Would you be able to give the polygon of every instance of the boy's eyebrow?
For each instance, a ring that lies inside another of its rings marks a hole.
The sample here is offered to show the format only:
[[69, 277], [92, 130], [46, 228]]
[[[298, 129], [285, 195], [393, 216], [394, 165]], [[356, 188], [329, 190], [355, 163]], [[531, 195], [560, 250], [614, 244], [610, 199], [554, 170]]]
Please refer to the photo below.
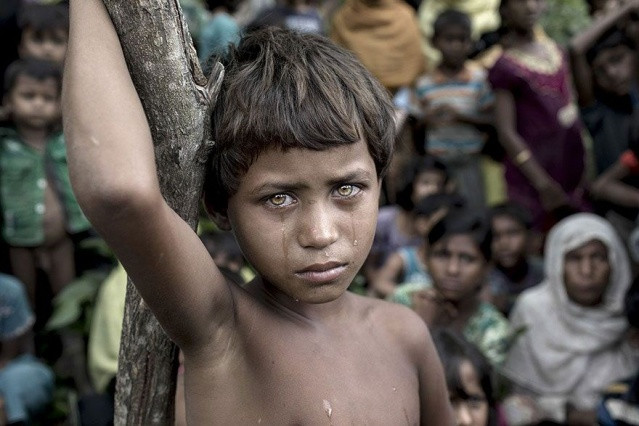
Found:
[[[253, 194], [259, 194], [264, 192], [279, 191], [284, 192], [289, 191], [293, 191], [301, 189], [305, 189], [309, 187], [308, 183], [302, 182], [289, 182], [267, 181], [250, 192]], [[370, 182], [373, 178], [370, 172], [362, 168], [357, 168], [356, 170], [331, 179], [326, 182], [330, 185], [334, 185], [357, 181]]]

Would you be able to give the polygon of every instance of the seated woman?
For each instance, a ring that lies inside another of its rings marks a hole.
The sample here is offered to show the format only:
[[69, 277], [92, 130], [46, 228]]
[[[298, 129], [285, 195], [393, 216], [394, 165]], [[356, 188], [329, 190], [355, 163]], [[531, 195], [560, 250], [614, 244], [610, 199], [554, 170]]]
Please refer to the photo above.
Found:
[[444, 369], [450, 401], [455, 413], [458, 425], [471, 426], [490, 426], [497, 425], [498, 412], [493, 386], [492, 368], [480, 351], [460, 335], [449, 330], [440, 329], [433, 332], [433, 340]]
[[467, 340], [477, 346], [482, 353], [493, 365], [498, 366], [504, 361], [511, 339], [510, 327], [506, 318], [492, 305], [481, 300], [480, 295], [488, 274], [491, 249], [491, 230], [486, 215], [460, 209], [452, 210], [443, 220], [433, 226], [428, 235], [427, 267], [432, 280], [432, 287], [417, 291], [412, 296], [412, 307], [431, 328], [448, 328], [463, 334]]
[[550, 232], [546, 241], [545, 256], [546, 279], [541, 284], [522, 293], [515, 305], [510, 318], [513, 329], [524, 328], [523, 334], [518, 337], [508, 355], [502, 372], [515, 384], [515, 391], [533, 396], [549, 420], [571, 424], [596, 424], [595, 409], [603, 391], [610, 382], [626, 377], [639, 366], [639, 351], [627, 340], [628, 322], [624, 314], [624, 296], [631, 282], [629, 261], [623, 245], [612, 227], [606, 220], [592, 214], [580, 213], [562, 220]]

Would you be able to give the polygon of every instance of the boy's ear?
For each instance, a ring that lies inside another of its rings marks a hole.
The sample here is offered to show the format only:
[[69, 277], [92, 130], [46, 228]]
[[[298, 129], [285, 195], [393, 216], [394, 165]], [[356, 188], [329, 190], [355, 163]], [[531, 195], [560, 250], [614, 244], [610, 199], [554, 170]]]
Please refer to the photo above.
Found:
[[226, 231], [230, 231], [232, 228], [226, 212], [222, 212], [214, 211], [209, 209], [208, 212], [211, 219], [216, 225], [220, 230]]

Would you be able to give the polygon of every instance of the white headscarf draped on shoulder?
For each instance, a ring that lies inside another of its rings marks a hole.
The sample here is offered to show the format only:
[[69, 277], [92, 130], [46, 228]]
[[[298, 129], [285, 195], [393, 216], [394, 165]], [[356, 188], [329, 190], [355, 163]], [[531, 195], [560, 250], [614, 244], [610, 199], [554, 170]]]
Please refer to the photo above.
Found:
[[[639, 362], [639, 356], [624, 340], [628, 325], [624, 312], [623, 300], [631, 281], [630, 265], [624, 246], [612, 227], [606, 220], [590, 213], [579, 213], [563, 220], [551, 230], [546, 241], [545, 256], [545, 267], [546, 279], [540, 285], [522, 293], [511, 315], [513, 330], [523, 326], [527, 329], [518, 339], [510, 352], [504, 368], [504, 373], [517, 384], [538, 395], [541, 405], [557, 420], [562, 421], [566, 403], [570, 402], [579, 408], [594, 408], [600, 397], [602, 390], [613, 381], [627, 377], [635, 371]], [[606, 246], [611, 269], [610, 281], [601, 304], [595, 307], [582, 307], [569, 300], [564, 284], [564, 259], [566, 253], [593, 240], [598, 240]]]

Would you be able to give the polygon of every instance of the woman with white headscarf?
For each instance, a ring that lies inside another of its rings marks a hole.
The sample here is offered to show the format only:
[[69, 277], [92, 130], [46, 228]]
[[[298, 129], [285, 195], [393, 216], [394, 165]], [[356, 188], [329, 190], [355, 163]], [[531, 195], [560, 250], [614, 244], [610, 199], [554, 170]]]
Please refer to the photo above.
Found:
[[639, 349], [627, 340], [629, 326], [624, 313], [623, 298], [631, 282], [629, 261], [623, 245], [610, 224], [600, 217], [585, 212], [563, 219], [550, 232], [546, 241], [545, 258], [546, 279], [541, 284], [522, 293], [511, 315], [513, 329], [524, 328], [522, 335], [515, 341], [504, 366], [504, 373], [520, 390], [534, 397], [549, 419], [570, 424], [575, 415], [586, 420], [588, 424], [595, 424], [594, 410], [605, 387], [613, 381], [630, 376], [639, 367]]

